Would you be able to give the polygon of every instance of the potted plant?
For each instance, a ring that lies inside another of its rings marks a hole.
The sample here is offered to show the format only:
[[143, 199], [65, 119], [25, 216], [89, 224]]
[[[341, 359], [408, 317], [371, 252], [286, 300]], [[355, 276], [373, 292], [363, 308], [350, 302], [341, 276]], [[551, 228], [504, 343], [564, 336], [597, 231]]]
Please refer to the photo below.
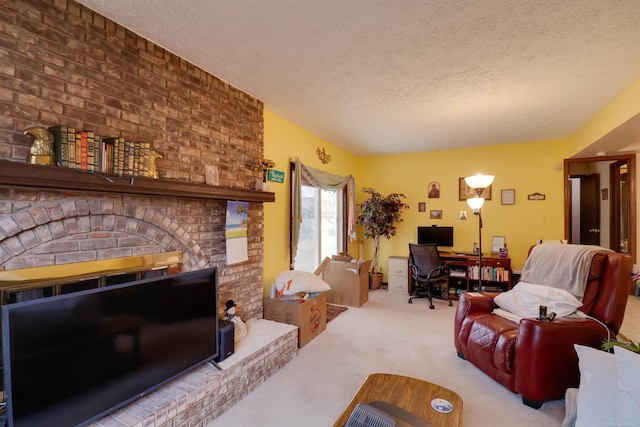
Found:
[[640, 343], [635, 342], [632, 340], [627, 341], [615, 340], [605, 341], [602, 345], [603, 350], [611, 351], [615, 346], [619, 346], [633, 352], [640, 354]]
[[401, 213], [403, 208], [410, 208], [404, 202], [405, 194], [395, 193], [384, 196], [372, 188], [363, 188], [362, 191], [369, 196], [360, 206], [360, 211], [357, 218], [357, 223], [364, 228], [364, 238], [374, 238], [374, 252], [372, 260], [370, 275], [370, 285], [371, 289], [377, 289], [381, 286], [382, 274], [378, 263], [381, 235], [389, 239], [396, 234], [396, 224], [402, 222]]

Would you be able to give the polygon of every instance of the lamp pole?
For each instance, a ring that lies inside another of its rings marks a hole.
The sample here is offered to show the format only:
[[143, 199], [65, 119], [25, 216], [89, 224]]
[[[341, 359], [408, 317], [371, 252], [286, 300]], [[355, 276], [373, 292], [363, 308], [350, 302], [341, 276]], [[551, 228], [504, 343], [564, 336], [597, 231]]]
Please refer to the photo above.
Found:
[[482, 229], [483, 225], [482, 222], [481, 209], [484, 203], [484, 199], [482, 196], [484, 190], [491, 185], [494, 179], [494, 175], [487, 175], [477, 174], [474, 176], [464, 178], [467, 186], [475, 190], [477, 196], [467, 199], [468, 204], [473, 210], [474, 214], [478, 216], [478, 233], [479, 237], [478, 246], [479, 251], [478, 256], [478, 265], [479, 269], [478, 282], [478, 291], [483, 291], [482, 282]]
[[478, 229], [479, 237], [478, 246], [479, 250], [478, 257], [479, 274], [478, 281], [478, 291], [483, 291], [482, 282], [482, 229], [483, 225], [482, 222], [481, 209], [477, 209], [477, 212], [474, 211], [474, 214], [478, 216]]

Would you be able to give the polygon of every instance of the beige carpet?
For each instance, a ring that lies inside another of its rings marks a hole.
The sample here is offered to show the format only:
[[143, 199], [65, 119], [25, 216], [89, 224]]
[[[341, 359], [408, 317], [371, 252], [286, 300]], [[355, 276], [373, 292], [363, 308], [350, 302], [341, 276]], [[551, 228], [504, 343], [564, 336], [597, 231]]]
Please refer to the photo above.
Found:
[[[300, 350], [298, 357], [217, 419], [206, 427], [331, 427], [368, 374], [375, 372], [385, 372], [411, 376], [440, 384], [457, 392], [464, 399], [463, 424], [470, 427], [493, 427], [497, 425], [526, 427], [559, 426], [564, 416], [564, 400], [545, 403], [539, 411], [522, 405], [520, 395], [515, 395], [500, 386], [469, 363], [458, 358], [453, 343], [453, 322], [455, 307], [448, 307], [445, 301], [434, 300], [437, 309], [429, 311], [426, 301], [416, 301], [409, 306], [406, 296], [391, 294], [382, 289], [370, 292], [370, 300], [360, 308], [350, 308], [332, 321], [324, 332]], [[635, 341], [640, 341], [640, 298], [630, 296], [622, 332]]]
[[629, 296], [624, 319], [620, 332], [620, 339], [624, 338], [628, 340], [632, 340], [635, 342], [640, 342], [640, 297], [636, 296]]
[[299, 351], [299, 355], [290, 363], [217, 419], [209, 423], [208, 427], [331, 427], [367, 376], [375, 372], [385, 372], [415, 377], [439, 384], [457, 392], [464, 399], [463, 420], [464, 426], [477, 427], [504, 425], [524, 427], [559, 426], [564, 416], [564, 400], [545, 403], [539, 411], [523, 406], [520, 395], [515, 395], [496, 383], [469, 363], [457, 357], [453, 341], [453, 323], [455, 307], [448, 307], [445, 301], [434, 300], [435, 310], [429, 310], [425, 300], [407, 304], [407, 296], [392, 294], [383, 289], [370, 292], [369, 302], [359, 308], [351, 307], [330, 323], [325, 331]]

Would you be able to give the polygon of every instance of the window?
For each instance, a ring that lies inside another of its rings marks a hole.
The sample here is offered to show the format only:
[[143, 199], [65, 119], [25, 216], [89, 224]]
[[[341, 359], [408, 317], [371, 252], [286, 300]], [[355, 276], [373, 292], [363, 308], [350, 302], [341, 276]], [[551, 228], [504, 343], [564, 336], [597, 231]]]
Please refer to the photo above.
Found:
[[302, 205], [302, 218], [298, 243], [297, 253], [294, 260], [294, 269], [311, 272], [315, 270], [324, 258], [338, 253], [344, 250], [346, 233], [345, 226], [344, 189], [336, 190], [323, 190], [304, 183], [301, 187]]
[[290, 243], [290, 264], [293, 269], [312, 272], [318, 267], [324, 258], [345, 250], [347, 243], [347, 237], [355, 240], [355, 181], [352, 175], [342, 176], [333, 174], [303, 165], [300, 160], [296, 158], [295, 163], [291, 162], [292, 181], [291, 192]]

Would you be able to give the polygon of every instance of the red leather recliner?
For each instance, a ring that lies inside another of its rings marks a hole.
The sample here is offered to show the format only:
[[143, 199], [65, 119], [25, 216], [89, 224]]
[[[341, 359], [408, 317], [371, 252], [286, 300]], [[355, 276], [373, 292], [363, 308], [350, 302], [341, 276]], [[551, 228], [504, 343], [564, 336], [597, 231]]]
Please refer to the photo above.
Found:
[[[456, 312], [454, 338], [458, 356], [469, 361], [499, 383], [513, 392], [521, 394], [524, 404], [537, 409], [546, 401], [563, 398], [567, 388], [579, 386], [578, 358], [573, 345], [578, 344], [599, 348], [608, 337], [607, 329], [593, 319], [557, 318], [551, 322], [545, 322], [532, 318], [524, 318], [518, 323], [506, 319], [492, 313], [495, 306], [491, 294], [483, 294], [463, 293], [460, 297]], [[633, 263], [629, 256], [621, 253], [597, 253], [592, 259], [581, 311], [603, 322], [610, 331], [611, 338], [615, 338], [623, 321]]]

